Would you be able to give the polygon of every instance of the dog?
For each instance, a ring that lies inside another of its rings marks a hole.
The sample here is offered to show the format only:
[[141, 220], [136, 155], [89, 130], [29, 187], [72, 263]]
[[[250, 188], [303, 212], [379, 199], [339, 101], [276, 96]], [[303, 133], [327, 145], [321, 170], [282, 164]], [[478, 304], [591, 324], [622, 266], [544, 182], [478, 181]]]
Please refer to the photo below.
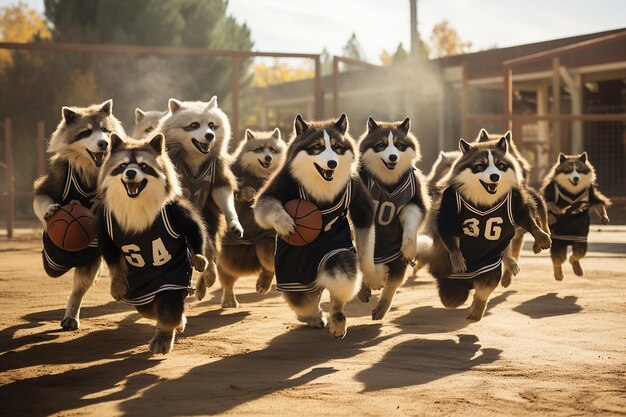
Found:
[[459, 151], [440, 151], [438, 157], [433, 164], [426, 178], [426, 181], [428, 185], [428, 193], [432, 200], [436, 198], [441, 194], [441, 189], [437, 185], [449, 172], [454, 162], [463, 154]]
[[135, 108], [135, 125], [132, 131], [131, 136], [133, 138], [141, 139], [152, 133], [157, 126], [160, 120], [167, 115], [167, 111], [143, 111], [139, 108]]
[[446, 308], [457, 308], [467, 300], [470, 290], [474, 288], [474, 297], [467, 316], [468, 322], [478, 322], [483, 316], [489, 297], [500, 281], [502, 262], [516, 262], [502, 256], [514, 235], [516, 226], [520, 226], [531, 233], [535, 240], [533, 248], [536, 253], [549, 248], [551, 243], [550, 238], [537, 224], [529, 204], [530, 199], [523, 185], [522, 169], [517, 161], [510, 153], [507, 140], [503, 138], [496, 142], [477, 143], [471, 144], [461, 139], [459, 145], [462, 155], [456, 162], [446, 180], [446, 186], [439, 201], [435, 204], [431, 213], [429, 230], [433, 238], [433, 246], [425, 255], [424, 263], [428, 263], [430, 273], [437, 279], [440, 298]]
[[[294, 130], [288, 145], [285, 162], [280, 170], [275, 173], [261, 190], [253, 207], [255, 220], [261, 227], [274, 230], [281, 236], [286, 237], [294, 232], [295, 222], [283, 208], [283, 204], [294, 199], [305, 199], [315, 204], [322, 213], [322, 231], [314, 241], [304, 246], [293, 246], [280, 238], [276, 239], [275, 264], [277, 286], [300, 321], [314, 328], [322, 328], [328, 326], [330, 334], [337, 339], [344, 338], [347, 330], [344, 306], [359, 290], [362, 278], [357, 269], [357, 258], [361, 269], [374, 289], [381, 288], [386, 280], [388, 271], [382, 265], [377, 268], [373, 260], [375, 239], [373, 200], [356, 172], [356, 153], [354, 143], [348, 132], [348, 118], [343, 114], [336, 120], [306, 122], [299, 114], [295, 117]], [[320, 308], [320, 297], [323, 289], [328, 289], [331, 296], [331, 309], [330, 320]], [[353, 246], [351, 232], [355, 236], [356, 254]]]
[[149, 350], [154, 354], [166, 354], [173, 348], [175, 333], [184, 331], [186, 320], [184, 312], [184, 300], [191, 288], [192, 265], [197, 271], [203, 271], [209, 264], [204, 255], [208, 243], [207, 233], [199, 212], [183, 197], [176, 171], [165, 149], [164, 135], [158, 133], [145, 140], [126, 140], [112, 132], [110, 153], [100, 173], [98, 182], [102, 205], [98, 215], [98, 239], [102, 254], [111, 274], [111, 294], [114, 299], [123, 301], [134, 306], [143, 317], [156, 320], [156, 331], [149, 345]]
[[[168, 103], [168, 114], [158, 122], [157, 131], [163, 133], [167, 144], [167, 148], [181, 178], [184, 195], [200, 210], [208, 230], [212, 244], [206, 247], [216, 247], [218, 234], [223, 233], [222, 217], [225, 217], [227, 229], [237, 237], [243, 236], [243, 229], [238, 219], [235, 207], [234, 198], [237, 182], [230, 168], [231, 158], [226, 152], [231, 133], [229, 120], [225, 113], [218, 107], [217, 97], [213, 96], [209, 102], [184, 102], [171, 98]], [[204, 253], [211, 263], [201, 276], [196, 288], [196, 296], [200, 301], [204, 298], [207, 288], [212, 286], [216, 278], [215, 253]]]
[[[417, 232], [430, 205], [430, 199], [427, 193], [425, 181], [421, 172], [414, 166], [421, 158], [419, 143], [410, 132], [410, 119], [395, 123], [377, 122], [371, 116], [367, 123], [367, 128], [359, 140], [359, 163], [358, 172], [374, 201], [376, 238], [374, 254], [374, 263], [386, 265], [389, 271], [381, 296], [371, 315], [374, 320], [381, 320], [389, 309], [397, 289], [404, 283], [407, 265], [416, 257], [418, 251], [423, 251], [433, 243], [429, 240], [417, 242]], [[368, 283], [364, 281], [358, 297], [365, 302], [369, 301], [371, 293]]]
[[75, 201], [94, 211], [99, 202], [96, 194], [97, 176], [109, 147], [109, 132], [123, 134], [124, 130], [120, 122], [112, 114], [112, 99], [102, 103], [83, 108], [79, 107], [62, 107], [62, 118], [51, 137], [47, 151], [52, 154], [47, 174], [40, 177], [34, 182], [34, 195], [33, 208], [36, 215], [44, 226], [42, 255], [44, 270], [48, 276], [56, 278], [74, 268], [73, 287], [61, 325], [64, 330], [77, 330], [80, 325], [80, 309], [83, 297], [98, 276], [101, 266], [101, 256], [96, 242], [92, 242], [86, 249], [76, 252], [65, 251], [53, 244], [46, 231], [46, 223], [60, 207]]
[[265, 294], [270, 290], [274, 275], [274, 252], [276, 235], [274, 231], [260, 228], [253, 218], [252, 205], [257, 193], [273, 173], [279, 169], [284, 158], [287, 145], [281, 137], [281, 131], [277, 128], [269, 132], [253, 132], [247, 128], [243, 140], [235, 153], [235, 161], [231, 168], [238, 180], [238, 190], [235, 194], [235, 205], [239, 219], [242, 223], [245, 231], [244, 236], [240, 238], [231, 233], [226, 233], [221, 240], [221, 250], [217, 259], [218, 276], [222, 287], [222, 308], [238, 307], [238, 302], [235, 296], [233, 286], [240, 275], [259, 273], [255, 289], [260, 294]]
[[[510, 153], [518, 162], [522, 171], [523, 185], [531, 198], [530, 202], [536, 222], [544, 232], [549, 233], [547, 206], [540, 192], [536, 190], [528, 184], [531, 169], [531, 165], [522, 155], [513, 141], [511, 132], [507, 131], [504, 135], [494, 134], [489, 134], [485, 129], [481, 129], [474, 142], [481, 143], [492, 141], [496, 141], [503, 137], [507, 140]], [[517, 227], [515, 235], [505, 253], [505, 256], [514, 259], [516, 265], [520, 258], [523, 245], [524, 234], [527, 232], [522, 228]], [[511, 279], [519, 273], [519, 267], [510, 270], [508, 266], [513, 265], [511, 262], [505, 262], [501, 281], [501, 285], [506, 288], [511, 284]]]
[[564, 277], [562, 266], [567, 256], [567, 247], [571, 246], [573, 252], [569, 259], [575, 274], [583, 277], [583, 270], [579, 261], [585, 256], [588, 248], [587, 239], [590, 221], [589, 208], [593, 209], [600, 218], [602, 224], [609, 224], [610, 220], [605, 209], [611, 205], [611, 201], [599, 191], [596, 181], [595, 169], [588, 159], [587, 152], [578, 155], [567, 155], [560, 153], [557, 162], [546, 177], [542, 190], [549, 212], [549, 226], [553, 242], [551, 253], [555, 279], [561, 281]]

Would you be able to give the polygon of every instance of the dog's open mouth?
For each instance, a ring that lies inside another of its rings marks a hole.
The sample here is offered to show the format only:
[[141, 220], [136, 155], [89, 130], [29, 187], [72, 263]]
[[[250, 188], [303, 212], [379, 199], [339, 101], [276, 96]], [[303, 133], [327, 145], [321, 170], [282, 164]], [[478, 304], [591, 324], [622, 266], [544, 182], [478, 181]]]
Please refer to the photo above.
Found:
[[203, 154], [208, 154], [210, 149], [210, 143], [206, 143], [197, 141], [196, 139], [192, 139], [192, 142], [197, 149]]
[[569, 181], [573, 184], [571, 185], [577, 186], [579, 184], [579, 180], [577, 180], [575, 181], [570, 178], [569, 177]]
[[390, 170], [394, 170], [396, 168], [397, 164], [397, 162], [387, 162], [383, 159], [381, 157], [381, 159], [383, 163], [386, 167], [386, 168]]
[[103, 152], [91, 152], [88, 148], [87, 150], [89, 154], [93, 160], [96, 166], [96, 167], [100, 167], [102, 165], [104, 158], [107, 154]]
[[315, 166], [317, 170], [322, 177], [325, 181], [333, 181], [334, 171], [333, 169], [330, 170], [326, 170], [322, 168], [316, 163], [314, 163]]
[[266, 162], [259, 160], [258, 160], [260, 164], [262, 167], [267, 169], [271, 166], [271, 162]]
[[497, 190], [498, 183], [486, 183], [481, 180], [480, 181], [482, 185], [489, 194], [495, 194]]
[[131, 198], [136, 198], [145, 188], [147, 184], [147, 179], [143, 179], [140, 183], [135, 181], [131, 182], [126, 182], [122, 180], [127, 192], [127, 195]]

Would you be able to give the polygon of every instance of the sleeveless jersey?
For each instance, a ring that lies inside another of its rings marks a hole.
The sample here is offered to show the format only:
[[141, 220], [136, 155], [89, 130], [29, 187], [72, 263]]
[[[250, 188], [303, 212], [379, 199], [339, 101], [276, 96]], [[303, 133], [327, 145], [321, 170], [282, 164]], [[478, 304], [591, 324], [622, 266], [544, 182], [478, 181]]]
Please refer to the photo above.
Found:
[[[562, 189], [553, 181], [555, 196], [555, 204], [561, 209], [566, 209], [566, 212], [560, 215], [555, 215], [557, 221], [550, 226], [551, 238], [564, 241], [581, 242], [586, 242], [589, 231], [590, 220], [589, 211], [589, 189], [587, 188], [577, 195], [572, 195]], [[586, 204], [587, 208], [577, 213], [571, 213], [580, 204]]]
[[201, 209], [205, 207], [210, 198], [210, 195], [215, 178], [215, 166], [212, 161], [203, 167], [200, 174], [195, 178], [183, 162], [176, 163], [176, 167], [177, 171], [180, 175], [184, 196], [189, 200], [197, 207]]
[[[95, 261], [100, 255], [97, 239], [91, 242], [88, 247], [80, 251], [73, 252], [65, 250], [55, 245], [51, 240], [46, 231], [43, 231], [43, 257], [46, 269], [51, 269], [60, 273], [66, 272], [73, 267], [88, 265]], [[61, 201], [55, 202], [63, 206], [75, 201], [79, 202], [83, 206], [94, 211], [100, 200], [96, 198], [97, 193], [95, 183], [92, 187], [88, 187], [81, 181], [80, 176], [68, 162], [67, 166], [66, 177], [63, 191]]]
[[467, 202], [456, 192], [456, 203], [462, 226], [460, 241], [460, 250], [467, 263], [467, 270], [463, 273], [451, 274], [449, 278], [460, 279], [471, 279], [490, 271], [500, 268], [504, 251], [509, 244], [515, 233], [515, 225], [512, 207], [513, 197], [511, 192], [500, 202], [488, 210], [479, 210]]
[[374, 201], [375, 207], [375, 224], [376, 238], [374, 256], [374, 260], [376, 264], [388, 263], [403, 256], [401, 250], [403, 233], [403, 229], [398, 217], [402, 208], [412, 200], [417, 191], [417, 186], [414, 171], [410, 170], [394, 189], [390, 191], [383, 185], [363, 172], [364, 181]]
[[153, 301], [157, 293], [170, 290], [191, 290], [191, 281], [192, 271], [185, 236], [181, 236], [172, 226], [167, 206], [163, 207], [150, 227], [139, 233], [131, 232], [122, 230], [111, 211], [107, 208], [104, 213], [107, 232], [118, 249], [123, 253], [128, 271], [127, 278], [129, 287], [124, 301], [129, 304], [136, 305], [144, 305]]
[[244, 230], [244, 234], [242, 238], [236, 237], [231, 230], [227, 230], [221, 240], [221, 244], [229, 246], [244, 245], [255, 245], [260, 240], [264, 238], [274, 239], [276, 236], [276, 232], [272, 230], [263, 229], [256, 223], [251, 205], [253, 203], [242, 201], [243, 202], [236, 201], [235, 205], [238, 218]]
[[[346, 251], [354, 251], [349, 224], [347, 217], [348, 209], [352, 195], [352, 181], [349, 181], [345, 191], [339, 194], [335, 201], [324, 206], [318, 206], [322, 215], [322, 230], [317, 238], [312, 242], [303, 246], [292, 246], [277, 235], [276, 239], [275, 260], [275, 271], [277, 282], [277, 290], [287, 292], [313, 292], [319, 288], [315, 278], [323, 270], [326, 263], [333, 256]], [[286, 199], [283, 203], [296, 198], [309, 200], [303, 188], [300, 185], [290, 198]]]

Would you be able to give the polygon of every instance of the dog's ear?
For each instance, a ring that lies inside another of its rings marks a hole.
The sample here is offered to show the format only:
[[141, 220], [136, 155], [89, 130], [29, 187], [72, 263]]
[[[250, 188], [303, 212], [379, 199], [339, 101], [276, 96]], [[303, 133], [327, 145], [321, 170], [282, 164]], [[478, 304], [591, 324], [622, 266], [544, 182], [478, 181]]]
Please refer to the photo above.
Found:
[[279, 128], [277, 127], [273, 130], [272, 135], [272, 137], [276, 139], [281, 139], [281, 133]]
[[146, 113], [141, 110], [140, 108], [136, 108], [135, 111], [135, 121], [136, 125], [138, 123], [145, 117]]
[[408, 117], [406, 117], [404, 121], [399, 125], [398, 129], [406, 134], [408, 134], [411, 125], [410, 118]]
[[254, 139], [254, 135], [252, 131], [250, 129], [246, 129], [245, 134], [245, 139], [247, 140]]
[[164, 145], [165, 143], [164, 136], [162, 133], [158, 133], [150, 139], [149, 144], [152, 149], [157, 153], [159, 154], [163, 152], [164, 152]]
[[462, 153], [465, 154], [469, 152], [474, 149], [474, 147], [463, 139], [460, 139], [459, 144], [459, 148]]
[[70, 124], [74, 122], [79, 116], [79, 113], [76, 112], [72, 110], [68, 107], [62, 107], [62, 116], [65, 121], [66, 124]]
[[299, 136], [303, 133], [307, 131], [309, 128], [309, 126], [304, 120], [300, 114], [298, 114], [295, 119], [294, 123], [294, 127], [296, 132], [296, 135]]
[[174, 98], [170, 98], [168, 101], [168, 105], [169, 111], [173, 114], [182, 109], [184, 104], [180, 101]]
[[124, 145], [124, 141], [118, 134], [113, 132], [114, 133], [111, 133], [109, 137], [110, 141], [110, 146], [109, 153], [111, 153], [117, 150]]
[[509, 146], [512, 142], [512, 134], [510, 130], [508, 130], [503, 136], [509, 144]]
[[483, 128], [481, 128], [481, 129], [478, 136], [478, 141], [479, 143], [488, 141], [490, 140], [489, 137], [488, 132]]
[[588, 155], [586, 151], [579, 156], [579, 160], [583, 162], [584, 163], [586, 163], [588, 159]]
[[368, 117], [367, 126], [368, 132], [371, 132], [379, 128], [379, 127], [375, 120], [370, 116]]
[[109, 115], [112, 113], [112, 108], [113, 102], [111, 98], [103, 103], [102, 104], [99, 110], [99, 112]]
[[207, 110], [213, 109], [218, 107], [217, 96], [213, 96], [210, 100], [207, 106]]
[[564, 153], [560, 152], [559, 155], [558, 159], [559, 163], [559, 164], [565, 162], [567, 160], [567, 156]]
[[503, 153], [507, 153], [508, 151], [508, 143], [505, 137], [503, 137], [497, 142], [496, 147], [496, 149], [498, 149], [502, 151]]
[[443, 158], [445, 157], [445, 153], [444, 151], [440, 151], [439, 156], [439, 158]]
[[348, 129], [348, 121], [346, 113], [342, 113], [338, 120], [336, 122], [334, 126], [342, 135], [346, 133]]

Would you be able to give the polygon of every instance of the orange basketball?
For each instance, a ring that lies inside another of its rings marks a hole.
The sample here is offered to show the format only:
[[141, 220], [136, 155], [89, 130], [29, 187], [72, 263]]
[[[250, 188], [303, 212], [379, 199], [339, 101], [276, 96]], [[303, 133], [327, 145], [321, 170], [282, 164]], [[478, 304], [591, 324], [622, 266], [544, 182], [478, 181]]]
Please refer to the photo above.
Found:
[[286, 202], [283, 206], [285, 210], [294, 220], [296, 226], [294, 233], [284, 239], [290, 244], [296, 246], [302, 246], [310, 243], [314, 241], [320, 233], [322, 228], [322, 216], [320, 211], [316, 205], [306, 200], [296, 199]]
[[47, 222], [47, 232], [52, 242], [57, 246], [68, 251], [79, 251], [87, 248], [92, 241], [96, 238], [96, 219], [93, 213], [85, 207], [76, 203], [72, 203], [62, 207], [55, 213], [50, 218]]

